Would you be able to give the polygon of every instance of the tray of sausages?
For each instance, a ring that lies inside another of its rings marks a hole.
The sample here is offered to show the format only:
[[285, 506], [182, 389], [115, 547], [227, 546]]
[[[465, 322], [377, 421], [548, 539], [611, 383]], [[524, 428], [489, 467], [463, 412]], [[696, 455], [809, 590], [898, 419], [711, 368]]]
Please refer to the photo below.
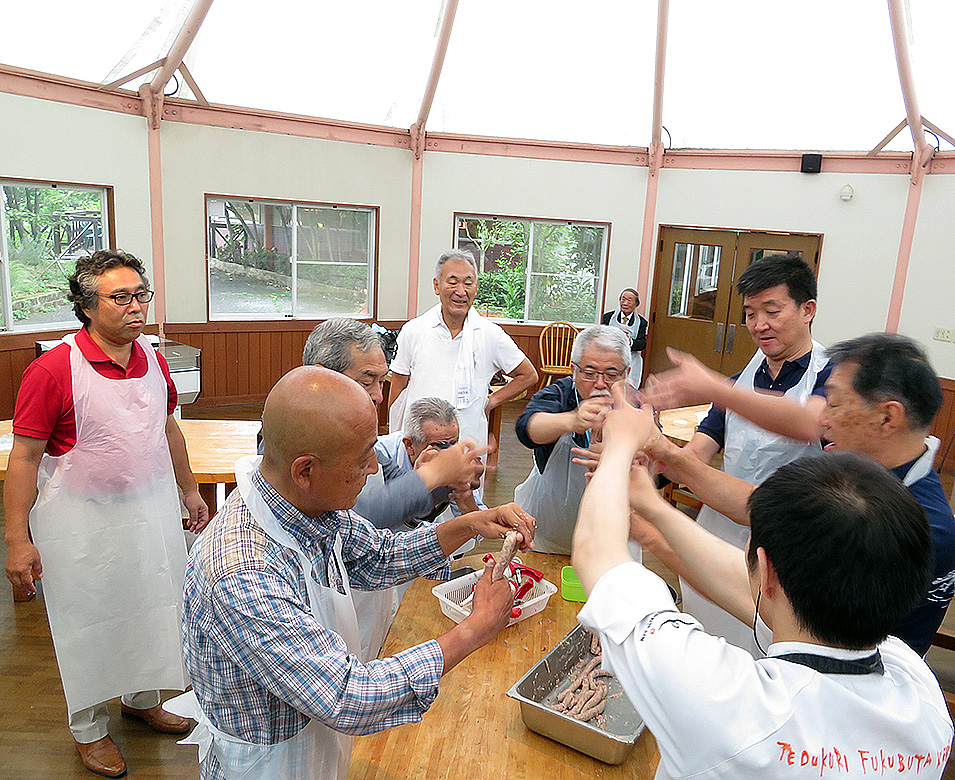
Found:
[[644, 727], [644, 723], [624, 693], [619, 682], [612, 674], [600, 670], [599, 660], [600, 656], [599, 640], [583, 627], [578, 625], [507, 691], [507, 695], [520, 703], [522, 717], [526, 726], [532, 730], [608, 764], [619, 764], [625, 760]]

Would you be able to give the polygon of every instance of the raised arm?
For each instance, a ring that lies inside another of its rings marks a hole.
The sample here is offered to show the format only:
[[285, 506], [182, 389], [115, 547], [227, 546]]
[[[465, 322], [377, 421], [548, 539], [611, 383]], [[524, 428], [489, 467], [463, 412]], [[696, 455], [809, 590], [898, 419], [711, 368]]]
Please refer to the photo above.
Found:
[[683, 577], [697, 590], [723, 609], [749, 625], [753, 624], [755, 609], [744, 552], [708, 532], [686, 515], [667, 503], [653, 487], [646, 468], [634, 467], [629, 492], [629, 505], [639, 517], [634, 520], [634, 525], [638, 527], [641, 519], [652, 526], [659, 535], [649, 546], [652, 552], [659, 548], [663, 561]]
[[820, 437], [819, 418], [825, 406], [825, 398], [813, 395], [804, 405], [778, 393], [766, 391], [754, 391], [737, 387], [731, 380], [709, 369], [691, 355], [667, 347], [668, 357], [675, 368], [649, 380], [643, 394], [653, 408], [664, 409], [709, 402], [733, 411], [762, 428], [799, 441], [817, 441]]
[[615, 408], [607, 415], [603, 429], [603, 450], [601, 459], [582, 497], [573, 539], [572, 564], [586, 592], [590, 593], [602, 575], [619, 564], [632, 560], [627, 547], [630, 531], [628, 498], [630, 469], [634, 456], [656, 429], [652, 415], [649, 411], [635, 408], [626, 403], [621, 382], [612, 387]]
[[[689, 487], [700, 501], [742, 525], [749, 525], [746, 503], [754, 487], [748, 483], [712, 467], [687, 448], [681, 448], [672, 443], [661, 433], [657, 433], [647, 443], [644, 450], [649, 457], [663, 465], [663, 473]], [[707, 436], [700, 437], [710, 441]]]
[[401, 374], [393, 372], [391, 374], [390, 387], [388, 401], [388, 408], [390, 408], [401, 393], [406, 387], [409, 381], [410, 375]]

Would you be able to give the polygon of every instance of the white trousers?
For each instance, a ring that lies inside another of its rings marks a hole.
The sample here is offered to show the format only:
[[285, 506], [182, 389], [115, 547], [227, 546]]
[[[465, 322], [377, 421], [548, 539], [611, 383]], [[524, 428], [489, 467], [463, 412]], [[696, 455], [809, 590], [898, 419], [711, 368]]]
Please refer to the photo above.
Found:
[[[109, 714], [107, 701], [70, 714], [69, 725], [72, 734], [76, 742], [85, 744], [99, 740], [108, 735], [108, 727]], [[160, 694], [157, 690], [124, 695], [121, 700], [126, 706], [136, 709], [148, 709], [161, 703]]]

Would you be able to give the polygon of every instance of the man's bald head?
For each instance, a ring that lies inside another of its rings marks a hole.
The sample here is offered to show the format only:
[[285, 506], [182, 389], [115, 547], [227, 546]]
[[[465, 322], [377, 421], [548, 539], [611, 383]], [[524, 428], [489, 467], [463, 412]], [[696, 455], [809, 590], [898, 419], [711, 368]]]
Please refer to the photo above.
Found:
[[[289, 495], [295, 488], [313, 493], [312, 497], [332, 504], [321, 510], [350, 508], [368, 473], [366, 466], [373, 461], [373, 451], [377, 430], [377, 418], [374, 406], [368, 395], [357, 383], [343, 375], [319, 366], [304, 366], [292, 370], [280, 379], [268, 394], [263, 413], [263, 429], [264, 455], [262, 465], [263, 474], [283, 496], [304, 512], [305, 507]], [[353, 492], [350, 503], [335, 507]]]

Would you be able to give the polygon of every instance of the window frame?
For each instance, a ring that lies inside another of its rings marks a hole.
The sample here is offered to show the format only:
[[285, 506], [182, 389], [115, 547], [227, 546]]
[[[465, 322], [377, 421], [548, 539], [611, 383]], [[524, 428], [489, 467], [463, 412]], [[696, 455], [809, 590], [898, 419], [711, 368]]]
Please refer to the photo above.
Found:
[[[593, 322], [570, 322], [574, 325], [586, 327], [600, 321], [603, 311], [609, 265], [609, 257], [612, 223], [607, 221], [525, 216], [464, 211], [454, 211], [453, 215], [452, 230], [452, 246], [458, 249], [458, 226], [459, 220], [475, 219], [529, 222], [527, 266], [525, 272], [524, 318], [516, 319], [489, 315], [489, 319], [499, 322], [520, 324], [545, 325], [554, 320], [541, 320], [528, 318], [528, 297], [529, 283], [531, 275], [550, 275], [533, 272], [534, 223], [604, 228], [603, 238], [601, 244], [599, 266], [594, 278], [596, 282], [595, 297], [595, 318]], [[485, 272], [479, 269], [479, 276]]]
[[[317, 321], [338, 316], [364, 320], [377, 319], [377, 303], [379, 260], [380, 206], [374, 205], [240, 195], [232, 195], [206, 192], [203, 197], [204, 215], [203, 229], [205, 249], [206, 309], [208, 322], [260, 322]], [[210, 212], [209, 205], [212, 199], [248, 202], [252, 204], [291, 207], [294, 216], [297, 207], [343, 209], [367, 212], [371, 214], [373, 223], [369, 230], [369, 239], [372, 243], [369, 261], [371, 268], [368, 277], [368, 312], [342, 314], [328, 313], [304, 316], [296, 315], [295, 308], [297, 301], [297, 266], [322, 264], [318, 261], [293, 259], [297, 253], [298, 231], [293, 229], [290, 243], [291, 287], [289, 300], [292, 311], [289, 315], [268, 316], [256, 314], [242, 314], [236, 313], [216, 314], [212, 311], [211, 278]]]
[[[33, 323], [23, 327], [17, 327], [13, 314], [13, 303], [11, 283], [8, 226], [6, 210], [0, 197], [0, 333], [8, 334], [23, 333], [40, 333], [54, 331], [70, 330], [80, 326], [79, 320], [67, 322], [55, 321]], [[84, 191], [97, 191], [101, 193], [101, 228], [103, 232], [103, 249], [116, 252], [116, 237], [114, 194], [114, 189], [112, 185], [44, 179], [0, 176], [0, 188], [8, 186], [31, 187], [49, 189], [68, 189]]]

